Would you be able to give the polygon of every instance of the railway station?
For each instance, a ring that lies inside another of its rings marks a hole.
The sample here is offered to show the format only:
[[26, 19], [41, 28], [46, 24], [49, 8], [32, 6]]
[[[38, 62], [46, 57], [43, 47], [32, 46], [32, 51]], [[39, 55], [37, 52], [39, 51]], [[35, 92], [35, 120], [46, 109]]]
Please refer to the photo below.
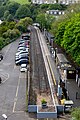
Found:
[[[52, 57], [47, 45], [46, 41], [40, 30], [36, 27], [32, 27], [31, 30], [35, 32], [35, 35], [33, 35], [33, 32], [31, 33], [32, 37], [30, 42], [30, 71], [30, 77], [28, 79], [28, 112], [33, 112], [37, 113], [37, 118], [57, 118], [59, 113], [61, 113], [65, 112], [65, 108], [67, 110], [68, 105], [69, 107], [69, 108], [73, 106], [74, 102], [73, 101], [66, 98], [64, 94], [63, 96], [65, 100], [64, 103], [64, 105], [61, 100], [62, 94], [63, 92], [60, 90], [64, 90], [64, 84], [63, 84], [60, 85], [61, 80], [61, 76], [57, 67], [57, 64], [55, 64], [58, 62], [56, 58], [56, 63], [55, 62], [55, 57]], [[69, 64], [67, 60], [66, 59], [68, 65]], [[66, 106], [67, 104], [67, 108]], [[68, 72], [67, 73], [68, 75]], [[62, 85], [62, 88], [61, 86]]]

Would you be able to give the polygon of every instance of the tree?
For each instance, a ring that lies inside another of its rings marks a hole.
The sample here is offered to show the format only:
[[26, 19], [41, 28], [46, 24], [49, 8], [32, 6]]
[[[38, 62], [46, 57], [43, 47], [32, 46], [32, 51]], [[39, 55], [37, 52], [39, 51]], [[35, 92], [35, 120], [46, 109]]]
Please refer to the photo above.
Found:
[[21, 5], [16, 12], [15, 17], [16, 18], [20, 19], [21, 18], [30, 17], [31, 12], [30, 12], [29, 8], [25, 5]]
[[48, 9], [49, 5], [50, 4], [41, 4], [40, 7], [40, 9], [46, 9], [44, 10]]
[[5, 38], [9, 38], [11, 40], [15, 38], [20, 36], [20, 33], [18, 29], [12, 29], [14, 30], [9, 29], [4, 33], [3, 34], [4, 39]]
[[45, 14], [44, 13], [40, 13], [39, 15], [38, 13], [36, 20], [41, 26], [41, 28], [46, 28], [47, 24], [46, 25], [47, 21], [45, 17]]
[[4, 16], [3, 17], [5, 21], [9, 15], [10, 14], [8, 10], [7, 9], [4, 13]]
[[0, 6], [0, 18], [2, 18], [4, 14], [5, 8], [4, 6]]
[[26, 32], [28, 26], [32, 24], [32, 19], [28, 17], [21, 19], [20, 20], [15, 26], [15, 29], [16, 27], [19, 31], [23, 32]]
[[14, 2], [8, 2], [8, 5], [7, 3], [6, 7], [10, 14], [15, 15], [16, 11], [19, 7], [20, 5], [16, 2], [12, 1]]
[[53, 22], [55, 21], [55, 16], [54, 15], [46, 14], [45, 13], [46, 25], [47, 26], [45, 26], [47, 30], [50, 30]]
[[55, 10], [63, 10], [62, 6], [60, 4], [56, 3], [54, 4], [50, 4], [48, 9], [50, 10], [54, 9]]
[[9, 22], [14, 20], [14, 19], [12, 15], [13, 14], [9, 14], [7, 18], [8, 23]]

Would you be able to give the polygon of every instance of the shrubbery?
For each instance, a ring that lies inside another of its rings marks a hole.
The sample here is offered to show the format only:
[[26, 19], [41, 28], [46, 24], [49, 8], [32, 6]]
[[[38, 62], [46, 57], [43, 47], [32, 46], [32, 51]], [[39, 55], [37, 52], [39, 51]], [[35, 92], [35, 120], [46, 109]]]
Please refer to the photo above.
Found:
[[22, 33], [27, 31], [27, 27], [31, 24], [32, 24], [32, 19], [28, 17], [25, 18], [20, 20], [21, 21], [16, 22], [12, 21], [10, 22], [4, 21], [0, 26], [0, 48], [1, 50], [4, 46], [17, 39], [21, 34]]

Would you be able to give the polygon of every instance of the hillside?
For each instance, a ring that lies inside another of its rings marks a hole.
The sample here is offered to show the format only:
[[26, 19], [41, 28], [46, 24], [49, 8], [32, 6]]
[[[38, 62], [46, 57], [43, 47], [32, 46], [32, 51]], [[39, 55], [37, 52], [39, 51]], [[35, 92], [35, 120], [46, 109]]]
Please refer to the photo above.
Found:
[[11, 0], [9, 1], [14, 1], [20, 3], [20, 4], [24, 4], [29, 3], [28, 0]]

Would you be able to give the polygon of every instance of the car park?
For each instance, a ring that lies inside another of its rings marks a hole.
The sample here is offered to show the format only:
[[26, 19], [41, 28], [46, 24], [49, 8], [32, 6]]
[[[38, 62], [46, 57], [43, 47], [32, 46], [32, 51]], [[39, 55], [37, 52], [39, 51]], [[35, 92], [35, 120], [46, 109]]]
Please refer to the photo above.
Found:
[[27, 65], [25, 64], [21, 64], [20, 69], [21, 72], [27, 72]]

